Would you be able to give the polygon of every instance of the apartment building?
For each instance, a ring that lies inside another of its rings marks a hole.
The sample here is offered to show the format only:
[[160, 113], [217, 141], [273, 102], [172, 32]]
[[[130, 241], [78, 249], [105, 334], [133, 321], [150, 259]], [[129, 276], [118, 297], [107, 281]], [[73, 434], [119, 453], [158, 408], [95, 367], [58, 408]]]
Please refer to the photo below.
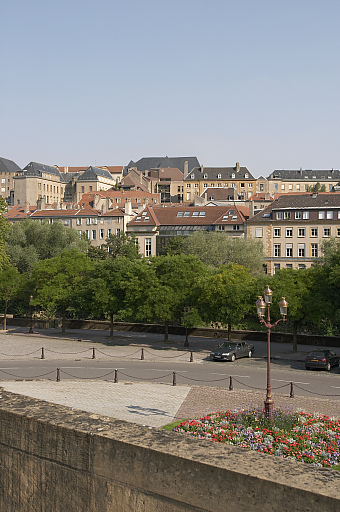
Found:
[[175, 235], [184, 236], [189, 236], [199, 230], [220, 232], [227, 236], [231, 236], [234, 238], [243, 237], [245, 232], [245, 222], [248, 217], [248, 209], [244, 207], [236, 207], [231, 205], [202, 207], [202, 206], [174, 206], [147, 207], [130, 221], [127, 226], [127, 232], [134, 232], [139, 244], [140, 251], [143, 256], [147, 257], [161, 254], [169, 238]]
[[201, 196], [208, 188], [234, 188], [236, 195], [235, 199], [242, 200], [248, 199], [255, 191], [256, 187], [256, 180], [251, 174], [246, 167], [241, 167], [238, 161], [234, 167], [205, 167], [201, 166], [193, 169], [184, 177], [184, 191], [183, 202], [193, 202], [196, 196]]
[[246, 234], [247, 238], [259, 238], [263, 241], [268, 273], [273, 275], [277, 269], [287, 268], [302, 269], [310, 267], [320, 254], [323, 241], [333, 237], [340, 237], [340, 192], [331, 193], [285, 194], [280, 196], [262, 211], [247, 220]]
[[13, 196], [14, 186], [14, 178], [17, 173], [21, 171], [21, 169], [14, 161], [1, 157], [0, 158], [0, 195], [11, 205], [11, 197]]
[[[340, 171], [335, 169], [325, 170], [304, 170], [301, 168], [298, 170], [275, 170], [268, 176], [266, 181], [266, 183], [262, 177], [258, 179], [258, 190], [269, 193], [273, 195], [277, 193], [301, 192], [306, 192], [311, 191], [312, 188], [319, 183], [324, 192], [332, 191], [340, 180]], [[262, 190], [259, 189], [262, 185]]]

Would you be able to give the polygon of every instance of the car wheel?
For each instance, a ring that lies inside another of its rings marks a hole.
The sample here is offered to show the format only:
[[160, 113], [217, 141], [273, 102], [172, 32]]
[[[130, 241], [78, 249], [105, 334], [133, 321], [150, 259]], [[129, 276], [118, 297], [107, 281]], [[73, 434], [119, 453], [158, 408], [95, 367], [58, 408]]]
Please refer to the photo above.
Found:
[[331, 366], [330, 362], [328, 362], [326, 367], [327, 371], [330, 371], [331, 370]]
[[252, 353], [251, 349], [248, 353], [248, 357], [251, 358], [252, 357]]
[[236, 358], [235, 354], [232, 354], [231, 358], [231, 362], [234, 362]]

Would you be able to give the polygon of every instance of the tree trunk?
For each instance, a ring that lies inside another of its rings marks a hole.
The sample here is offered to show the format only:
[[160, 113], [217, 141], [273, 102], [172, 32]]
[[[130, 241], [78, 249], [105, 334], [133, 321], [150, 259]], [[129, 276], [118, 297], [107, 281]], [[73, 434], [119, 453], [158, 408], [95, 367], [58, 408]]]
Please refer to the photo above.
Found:
[[164, 326], [164, 342], [168, 342], [168, 323], [169, 323], [166, 319]]
[[231, 325], [229, 322], [227, 325], [227, 337], [228, 341], [230, 341], [231, 335]]
[[63, 305], [62, 312], [62, 333], [65, 333], [66, 331], [66, 325], [65, 312], [65, 308]]
[[113, 313], [110, 313], [110, 337], [113, 337]]
[[295, 320], [294, 319], [293, 326], [293, 352], [296, 353], [297, 351], [297, 334], [298, 322]]
[[186, 326], [185, 330], [186, 334], [185, 335], [185, 340], [184, 347], [189, 347], [188, 333], [188, 329]]
[[3, 325], [3, 329], [6, 330], [7, 328], [7, 319], [6, 310], [4, 314]]

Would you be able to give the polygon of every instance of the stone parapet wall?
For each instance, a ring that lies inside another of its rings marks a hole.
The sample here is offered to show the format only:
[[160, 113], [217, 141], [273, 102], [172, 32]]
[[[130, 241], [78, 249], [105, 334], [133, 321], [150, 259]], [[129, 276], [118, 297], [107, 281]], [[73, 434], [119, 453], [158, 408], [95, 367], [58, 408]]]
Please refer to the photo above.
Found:
[[79, 411], [2, 391], [0, 402], [0, 509], [9, 512], [56, 512], [68, 510], [74, 512], [150, 512], [211, 511], [288, 512], [313, 511], [334, 512], [340, 510], [340, 473], [324, 468], [317, 468], [228, 446], [149, 428], [106, 417]]

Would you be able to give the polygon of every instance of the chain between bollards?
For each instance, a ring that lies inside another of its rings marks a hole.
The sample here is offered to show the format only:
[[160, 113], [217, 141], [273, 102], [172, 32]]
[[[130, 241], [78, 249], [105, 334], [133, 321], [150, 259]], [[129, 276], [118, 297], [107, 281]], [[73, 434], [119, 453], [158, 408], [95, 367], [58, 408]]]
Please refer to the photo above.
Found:
[[41, 359], [45, 359], [44, 350], [43, 346], [41, 349]]
[[92, 359], [96, 359], [95, 350], [94, 346], [92, 349]]
[[141, 352], [141, 360], [144, 360], [144, 350], [142, 347]]
[[229, 381], [229, 391], [233, 391], [233, 389], [232, 376], [230, 376]]
[[56, 381], [59, 382], [60, 382], [60, 370], [61, 369], [57, 368], [57, 374]]
[[114, 379], [114, 383], [118, 383], [118, 369], [115, 369]]
[[294, 394], [293, 383], [292, 381], [290, 384], [290, 398], [294, 398]]
[[172, 385], [175, 386], [176, 386], [176, 372], [173, 372], [173, 381]]

